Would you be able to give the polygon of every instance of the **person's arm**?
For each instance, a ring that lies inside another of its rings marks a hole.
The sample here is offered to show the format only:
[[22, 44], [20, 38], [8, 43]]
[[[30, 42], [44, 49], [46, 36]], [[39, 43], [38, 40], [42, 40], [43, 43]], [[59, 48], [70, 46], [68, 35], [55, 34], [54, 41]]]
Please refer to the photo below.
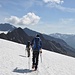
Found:
[[42, 53], [42, 42], [40, 38], [40, 53]]
[[31, 43], [31, 46], [33, 46], [34, 42], [34, 38]]

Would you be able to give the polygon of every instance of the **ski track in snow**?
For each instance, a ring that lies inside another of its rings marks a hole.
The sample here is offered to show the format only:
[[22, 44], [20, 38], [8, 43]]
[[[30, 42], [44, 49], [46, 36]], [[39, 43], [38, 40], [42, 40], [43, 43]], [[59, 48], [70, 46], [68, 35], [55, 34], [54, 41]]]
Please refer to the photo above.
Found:
[[31, 50], [31, 54], [30, 58], [26, 57], [27, 55], [26, 51], [25, 50], [25, 45], [20, 44], [5, 40], [1, 39], [0, 40], [0, 75], [75, 75], [75, 58], [71, 57], [56, 53], [44, 50], [43, 49], [42, 57], [42, 61], [41, 63], [41, 59], [39, 55], [39, 60], [38, 71], [32, 71], [31, 66], [32, 68], [32, 52]]

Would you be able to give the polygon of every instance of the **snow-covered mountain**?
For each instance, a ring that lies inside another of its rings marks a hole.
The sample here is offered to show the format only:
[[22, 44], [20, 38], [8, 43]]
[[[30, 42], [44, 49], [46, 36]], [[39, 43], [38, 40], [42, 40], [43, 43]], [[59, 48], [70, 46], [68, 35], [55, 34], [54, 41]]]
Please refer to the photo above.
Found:
[[56, 33], [52, 33], [54, 34], [49, 34], [52, 36], [58, 38], [66, 39], [72, 36], [73, 37], [75, 35], [71, 34], [66, 34]]
[[6, 32], [14, 30], [16, 27], [8, 23], [3, 23], [5, 24], [0, 24], [0, 33], [6, 33]]
[[5, 40], [1, 39], [0, 40], [0, 75], [75, 75], [75, 58], [71, 57], [56, 53], [44, 50], [43, 49], [42, 58], [42, 63], [40, 58], [39, 60], [38, 71], [34, 72], [30, 70], [33, 70], [31, 69], [32, 61], [32, 52], [30, 58], [26, 57], [27, 56], [25, 50], [25, 45], [20, 44]]
[[75, 35], [73, 34], [66, 34], [54, 33], [55, 34], [50, 34], [50, 36], [57, 38], [63, 39], [67, 44], [74, 48], [75, 48]]

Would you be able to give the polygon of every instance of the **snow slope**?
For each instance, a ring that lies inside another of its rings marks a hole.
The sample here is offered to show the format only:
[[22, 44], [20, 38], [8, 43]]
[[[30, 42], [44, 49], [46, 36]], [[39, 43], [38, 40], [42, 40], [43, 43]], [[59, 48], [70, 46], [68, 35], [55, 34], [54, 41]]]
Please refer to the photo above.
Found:
[[[75, 75], [75, 58], [70, 57], [56, 53], [48, 51], [43, 50], [42, 57], [43, 57], [42, 59], [42, 63], [40, 58], [39, 60], [39, 66], [38, 71], [34, 72], [31, 71], [31, 67], [32, 61], [31, 63], [32, 54], [30, 58], [26, 57], [25, 46], [25, 45], [20, 44], [5, 40], [1, 39], [0, 40], [0, 75]], [[30, 60], [30, 64], [29, 62]]]
[[0, 31], [0, 35], [2, 33], [7, 34], [9, 32], [7, 31]]

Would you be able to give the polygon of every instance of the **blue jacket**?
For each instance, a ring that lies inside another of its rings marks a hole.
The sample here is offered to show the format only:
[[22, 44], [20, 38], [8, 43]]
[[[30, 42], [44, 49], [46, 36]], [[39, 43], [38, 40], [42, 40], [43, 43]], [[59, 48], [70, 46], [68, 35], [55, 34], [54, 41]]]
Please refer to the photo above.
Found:
[[32, 40], [31, 45], [33, 50], [40, 50], [42, 47], [42, 43], [40, 37], [36, 37]]

